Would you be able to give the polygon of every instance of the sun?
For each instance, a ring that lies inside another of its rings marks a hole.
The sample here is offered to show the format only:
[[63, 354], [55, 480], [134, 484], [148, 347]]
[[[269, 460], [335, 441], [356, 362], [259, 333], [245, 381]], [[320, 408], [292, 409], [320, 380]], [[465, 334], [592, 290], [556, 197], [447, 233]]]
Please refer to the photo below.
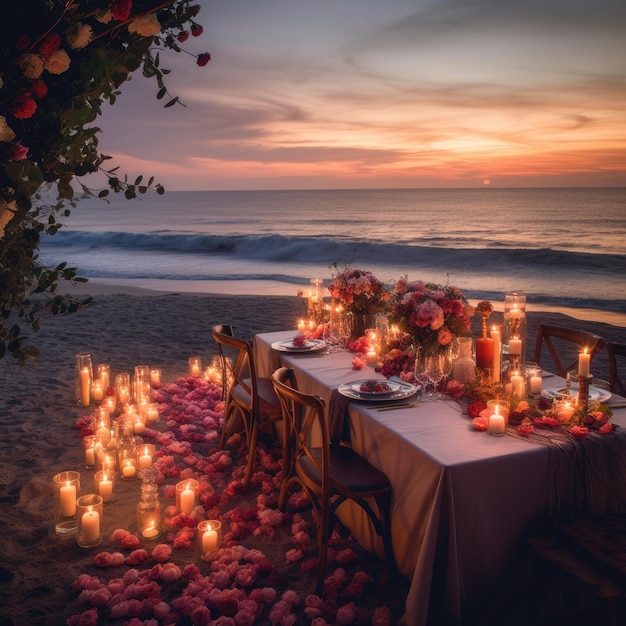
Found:
[[488, 186], [489, 185], [491, 184], [491, 180], [488, 178], [486, 178], [482, 180], [483, 184]]

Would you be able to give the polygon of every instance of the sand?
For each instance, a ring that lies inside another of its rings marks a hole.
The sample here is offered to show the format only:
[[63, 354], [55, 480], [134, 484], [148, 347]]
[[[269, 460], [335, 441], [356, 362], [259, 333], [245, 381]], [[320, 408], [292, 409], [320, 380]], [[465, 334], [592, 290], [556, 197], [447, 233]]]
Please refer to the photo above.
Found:
[[[74, 540], [57, 536], [53, 529], [51, 478], [58, 471], [82, 468], [83, 457], [75, 421], [85, 414], [85, 409], [76, 405], [74, 394], [74, 366], [76, 353], [89, 352], [94, 363], [109, 363], [113, 372], [131, 372], [138, 363], [161, 369], [163, 381], [172, 381], [187, 374], [188, 358], [197, 354], [207, 366], [216, 352], [211, 336], [211, 328], [218, 323], [231, 323], [239, 336], [251, 339], [256, 333], [295, 328], [297, 319], [305, 314], [305, 300], [292, 295], [202, 294], [152, 291], [131, 286], [89, 285], [74, 290], [95, 295], [94, 305], [70, 316], [46, 320], [34, 341], [41, 351], [37, 365], [18, 366], [9, 358], [0, 361], [0, 475], [2, 484], [0, 514], [0, 625], [59, 624], [76, 611], [76, 595], [69, 587], [77, 574], [86, 569], [93, 557], [77, 547]], [[529, 315], [528, 333], [529, 345], [533, 343], [537, 324], [543, 320], [591, 330], [608, 340], [624, 341], [625, 329], [611, 325], [571, 319], [560, 314], [535, 312]], [[594, 363], [594, 373], [602, 378], [608, 377], [607, 359], [603, 353]], [[228, 284], [218, 287], [227, 292]]]

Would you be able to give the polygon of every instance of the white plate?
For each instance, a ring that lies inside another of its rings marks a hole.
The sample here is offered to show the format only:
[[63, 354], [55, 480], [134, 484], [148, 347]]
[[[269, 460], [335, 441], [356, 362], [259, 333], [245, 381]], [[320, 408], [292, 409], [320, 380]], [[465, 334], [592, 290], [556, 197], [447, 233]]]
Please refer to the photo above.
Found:
[[[603, 403], [608, 401], [612, 396], [611, 392], [591, 385], [589, 389], [589, 400], [593, 402], [598, 402]], [[557, 388], [542, 389], [542, 394], [550, 399], [560, 398], [568, 394], [565, 387], [559, 387]], [[574, 388], [570, 392], [573, 398], [577, 397], [578, 393], [578, 389]]]
[[365, 393], [358, 391], [360, 385], [370, 379], [359, 380], [343, 384], [338, 387], [339, 393], [344, 396], [356, 400], [361, 400], [371, 402], [380, 402], [401, 399], [405, 399], [415, 394], [421, 389], [421, 385], [416, 386], [408, 383], [400, 382], [386, 381], [388, 384], [396, 386], [397, 384], [398, 389], [389, 393]]
[[[353, 383], [351, 388], [353, 392], [357, 393], [362, 397], [366, 398], [385, 397], [398, 392], [402, 387], [399, 382], [389, 381], [383, 378], [384, 379], [368, 379], [354, 383]], [[387, 386], [387, 390], [375, 391], [365, 391], [360, 388], [367, 383], [374, 385], [378, 383], [383, 383]]]
[[326, 348], [326, 341], [315, 339], [310, 340], [307, 340], [303, 346], [295, 346], [292, 340], [281, 341], [272, 343], [271, 347], [276, 350], [286, 352], [315, 352]]

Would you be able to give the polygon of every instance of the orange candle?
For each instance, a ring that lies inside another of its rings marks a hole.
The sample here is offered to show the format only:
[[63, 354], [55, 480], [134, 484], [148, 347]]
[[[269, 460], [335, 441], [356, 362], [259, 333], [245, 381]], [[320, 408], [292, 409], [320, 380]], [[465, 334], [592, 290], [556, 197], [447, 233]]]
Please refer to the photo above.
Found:
[[494, 351], [494, 339], [488, 337], [477, 338], [475, 343], [476, 363], [477, 367], [483, 369], [491, 369], [493, 365]]

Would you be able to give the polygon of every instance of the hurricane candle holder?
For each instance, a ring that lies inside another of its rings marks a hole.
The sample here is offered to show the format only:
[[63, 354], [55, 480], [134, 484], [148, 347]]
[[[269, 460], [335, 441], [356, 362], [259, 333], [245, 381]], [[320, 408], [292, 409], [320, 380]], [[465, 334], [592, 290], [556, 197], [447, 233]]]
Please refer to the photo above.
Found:
[[108, 470], [99, 470], [94, 475], [95, 492], [102, 497], [103, 505], [113, 501], [114, 497], [115, 483], [115, 473]]
[[122, 408], [130, 402], [131, 396], [130, 376], [128, 373], [124, 372], [116, 375], [115, 380], [115, 392], [117, 401]]
[[93, 368], [90, 354], [83, 353], [76, 355], [75, 370], [75, 385], [76, 401], [79, 406], [90, 406], [91, 392], [93, 377]]
[[204, 520], [199, 523], [197, 528], [198, 532], [198, 542], [201, 555], [205, 558], [207, 554], [217, 550], [221, 546], [222, 538], [221, 522], [217, 520]]
[[95, 494], [86, 494], [78, 498], [76, 502], [77, 520], [78, 526], [77, 531], [77, 542], [80, 547], [89, 548], [99, 545], [102, 541], [102, 530], [103, 500], [102, 496]]
[[71, 534], [77, 532], [76, 502], [80, 492], [80, 476], [79, 472], [73, 471], [64, 471], [53, 475], [54, 502], [55, 522], [55, 532], [58, 534]]
[[138, 478], [137, 459], [137, 438], [131, 435], [125, 435], [120, 438], [117, 453], [117, 463], [121, 478], [128, 480], [132, 480]]
[[189, 377], [196, 377], [196, 378], [200, 376], [202, 371], [201, 360], [200, 356], [191, 356], [188, 361], [189, 365]]
[[94, 468], [96, 464], [96, 435], [86, 435], [82, 440], [85, 458], [85, 468], [90, 469]]
[[516, 292], [505, 294], [504, 312], [505, 334], [503, 342], [504, 346], [504, 352], [508, 354], [508, 371], [524, 371], [525, 356], [526, 350], [526, 295]]
[[137, 447], [137, 465], [140, 470], [144, 468], [152, 467], [153, 461], [155, 454], [155, 444], [147, 444], [143, 443]]
[[487, 430], [488, 434], [495, 436], [503, 436], [506, 432], [506, 424], [508, 420], [509, 410], [509, 404], [507, 401], [497, 400], [492, 400], [488, 402], [488, 409], [489, 413]]
[[134, 398], [137, 403], [147, 402], [150, 400], [151, 378], [150, 367], [147, 365], [139, 365], [135, 367], [133, 380], [134, 394]]
[[141, 491], [141, 498], [136, 510], [137, 518], [137, 533], [140, 538], [151, 540], [157, 539], [162, 534], [162, 514], [160, 502], [158, 496], [158, 486], [156, 482], [157, 471], [152, 468], [144, 468], [140, 470], [140, 476], [142, 480]]
[[186, 479], [176, 484], [176, 507], [182, 514], [189, 515], [195, 507], [196, 494], [199, 484], [197, 480], [193, 479]]
[[106, 395], [107, 391], [111, 384], [110, 371], [110, 365], [105, 363], [96, 365], [96, 379], [99, 379], [101, 381], [104, 394]]

